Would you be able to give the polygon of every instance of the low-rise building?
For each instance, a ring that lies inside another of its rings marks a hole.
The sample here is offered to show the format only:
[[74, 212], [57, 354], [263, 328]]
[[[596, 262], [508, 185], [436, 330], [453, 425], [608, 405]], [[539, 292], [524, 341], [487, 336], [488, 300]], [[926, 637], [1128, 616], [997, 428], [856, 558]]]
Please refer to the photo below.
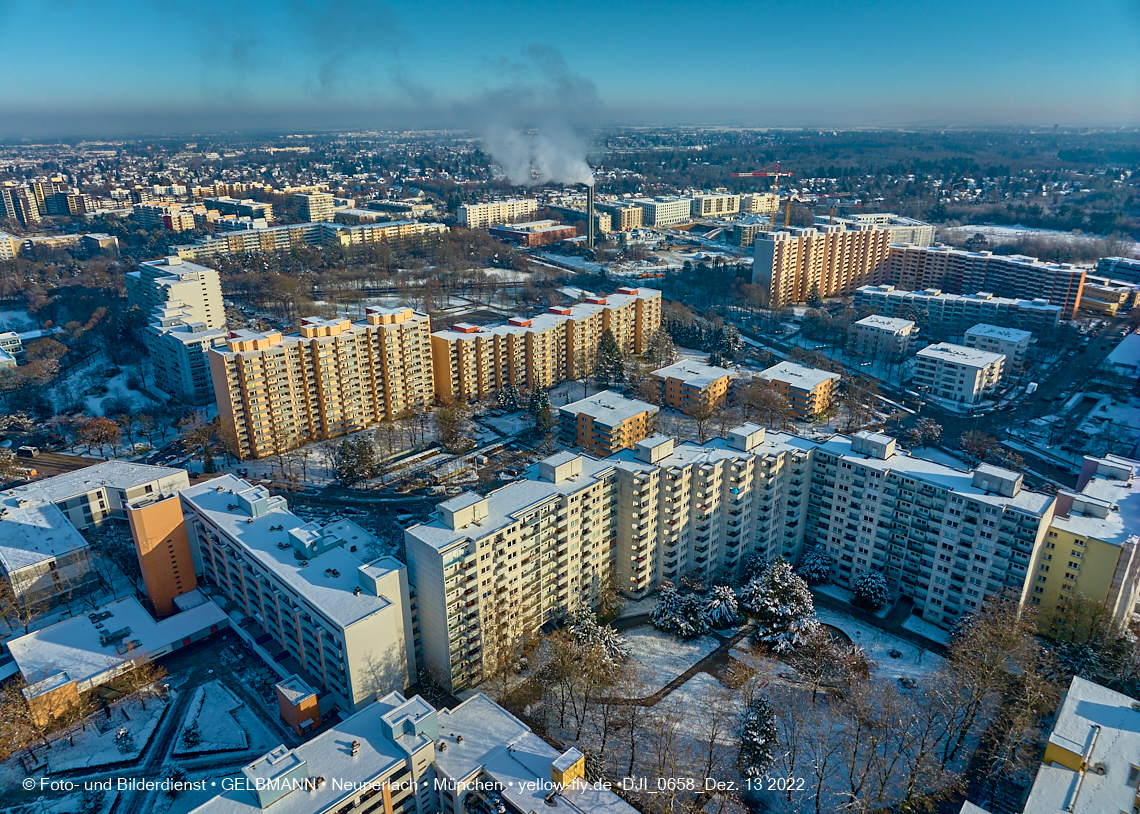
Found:
[[1102, 459], [1085, 456], [1076, 490], [1062, 490], [1057, 494], [1055, 514], [1049, 527], [1045, 544], [1036, 554], [1031, 571], [1032, 584], [1027, 586], [1029, 602], [1038, 608], [1042, 628], [1047, 631], [1066, 602], [1080, 596], [1104, 604], [1117, 628], [1121, 630], [1130, 622], [1140, 593], [1140, 462], [1112, 455]]
[[997, 297], [987, 291], [963, 295], [947, 294], [936, 288], [918, 291], [902, 290], [892, 285], [868, 285], [857, 289], [855, 303], [856, 308], [873, 310], [877, 314], [916, 320], [923, 331], [948, 337], [961, 335], [969, 326], [982, 323], [1027, 330], [1040, 337], [1057, 330], [1060, 324], [1062, 308], [1042, 298], [1029, 300]]
[[321, 527], [295, 517], [284, 499], [229, 474], [181, 491], [180, 498], [188, 516], [190, 543], [197, 551], [204, 582], [231, 602], [233, 611], [249, 619], [245, 629], [255, 641], [267, 633], [278, 649], [272, 659], [331, 697], [342, 710], [357, 711], [380, 695], [406, 688], [417, 670], [407, 570], [395, 558], [379, 556], [377, 538], [353, 522], [344, 519]]
[[849, 337], [849, 350], [856, 355], [887, 359], [905, 354], [909, 348], [912, 338], [916, 332], [916, 327], [913, 321], [895, 317], [872, 315], [859, 320], [853, 323]]
[[1140, 333], [1130, 333], [1109, 353], [1105, 360], [1105, 369], [1113, 374], [1133, 380], [1140, 378]]
[[561, 434], [564, 443], [575, 445], [593, 453], [607, 456], [620, 449], [629, 448], [650, 434], [653, 417], [660, 411], [657, 406], [639, 400], [627, 398], [611, 391], [604, 391], [559, 408]]
[[996, 390], [1005, 367], [1006, 356], [950, 343], [939, 343], [924, 348], [918, 352], [913, 381], [914, 385], [932, 397], [966, 408], [973, 408]]
[[1096, 269], [1097, 275], [1111, 279], [1136, 283], [1140, 283], [1140, 258], [1108, 257], [1099, 259]]
[[784, 361], [766, 369], [757, 377], [768, 381], [775, 390], [788, 401], [796, 417], [802, 420], [810, 419], [829, 409], [833, 402], [837, 386], [841, 378], [839, 374]]
[[1032, 339], [1032, 332], [1007, 327], [978, 323], [965, 331], [963, 344], [967, 347], [1004, 355], [1009, 368], [1019, 369], [1023, 367]]
[[722, 367], [705, 364], [691, 360], [683, 360], [672, 365], [652, 371], [649, 375], [660, 383], [663, 404], [688, 414], [701, 410], [713, 410], [727, 400], [729, 382], [735, 375], [733, 371]]
[[7, 370], [17, 367], [17, 361], [15, 357], [3, 349], [0, 349], [0, 370]]
[[52, 503], [39, 500], [10, 497], [6, 494], [0, 501], [0, 570], [15, 601], [24, 609], [47, 608], [66, 600], [70, 601], [98, 589], [99, 581], [88, 543], [58, 507]]
[[554, 244], [575, 237], [577, 233], [576, 227], [569, 225], [565, 225], [553, 220], [542, 220], [529, 222], [508, 224], [493, 226], [488, 229], [489, 234], [500, 239], [529, 247]]
[[1140, 303], [1140, 282], [1129, 282], [1102, 277], [1086, 276], [1081, 298], [1081, 310], [1115, 317], [1120, 313], [1128, 311]]
[[637, 198], [629, 199], [629, 203], [638, 207], [642, 210], [642, 221], [644, 225], [659, 228], [663, 228], [677, 224], [689, 222], [692, 218], [691, 212], [692, 204], [690, 199], [673, 196], [659, 196], [654, 198]]

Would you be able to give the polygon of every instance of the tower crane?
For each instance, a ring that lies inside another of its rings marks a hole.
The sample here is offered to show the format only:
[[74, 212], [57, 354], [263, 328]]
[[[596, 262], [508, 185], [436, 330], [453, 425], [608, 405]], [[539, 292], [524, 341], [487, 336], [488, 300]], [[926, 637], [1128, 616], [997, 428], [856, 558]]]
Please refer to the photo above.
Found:
[[738, 178], [763, 177], [769, 177], [773, 178], [772, 192], [778, 194], [779, 177], [791, 177], [793, 173], [787, 172], [780, 172], [778, 160], [775, 164], [765, 167], [760, 170], [744, 172], [731, 173], [731, 177]]

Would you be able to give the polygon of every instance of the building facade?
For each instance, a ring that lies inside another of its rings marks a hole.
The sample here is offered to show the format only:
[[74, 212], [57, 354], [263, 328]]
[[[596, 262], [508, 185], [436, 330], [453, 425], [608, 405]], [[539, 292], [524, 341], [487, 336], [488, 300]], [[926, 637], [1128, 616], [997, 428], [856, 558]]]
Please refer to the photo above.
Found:
[[629, 203], [638, 207], [642, 210], [642, 223], [646, 226], [661, 228], [688, 222], [692, 219], [692, 204], [690, 199], [672, 196], [660, 196], [653, 198], [638, 198], [630, 199]]
[[909, 244], [922, 247], [930, 246], [934, 241], [935, 227], [925, 222], [891, 213], [873, 213], [869, 214], [855, 214], [842, 218], [832, 218], [824, 216], [815, 216], [816, 224], [831, 222], [873, 224], [887, 229], [889, 236], [889, 242], [893, 245]]
[[690, 360], [686, 360], [652, 371], [649, 375], [660, 384], [662, 404], [688, 414], [716, 409], [727, 401], [729, 383], [735, 375], [730, 369], [705, 364]]
[[898, 318], [873, 315], [856, 321], [852, 326], [848, 344], [849, 351], [856, 355], [887, 359], [906, 354], [916, 330], [914, 321]]
[[939, 343], [924, 348], [918, 352], [913, 378], [913, 385], [930, 396], [957, 406], [972, 408], [994, 393], [1002, 377], [1006, 360], [1003, 355], [975, 349], [950, 343]]
[[810, 296], [828, 297], [843, 294], [853, 294], [859, 286], [886, 282], [887, 257], [890, 247], [890, 234], [885, 228], [872, 224], [825, 224], [810, 228], [786, 228], [755, 233], [753, 245], [754, 261], [752, 282], [768, 291], [770, 308], [805, 302]]
[[209, 329], [222, 329], [225, 325], [225, 315], [218, 272], [214, 269], [184, 260], [178, 256], [170, 256], [165, 258], [141, 263], [138, 271], [126, 273], [124, 279], [130, 303], [146, 315], [153, 315], [156, 309], [174, 302], [179, 303], [189, 322], [203, 323]]
[[308, 222], [332, 221], [336, 208], [335, 198], [331, 193], [317, 192], [315, 193], [299, 194], [293, 195], [298, 205], [298, 217], [302, 220]]
[[638, 206], [622, 202], [606, 202], [598, 201], [595, 205], [596, 211], [610, 214], [610, 222], [612, 231], [627, 231], [639, 228], [643, 225], [643, 210]]
[[1097, 275], [1116, 280], [1135, 283], [1140, 283], [1140, 259], [1120, 257], [1099, 258], [1096, 270]]
[[659, 411], [657, 406], [639, 400], [627, 398], [610, 391], [604, 391], [559, 408], [559, 421], [562, 440], [569, 445], [575, 445], [594, 454], [607, 456], [621, 449], [631, 448], [639, 441], [651, 434], [652, 421]]
[[212, 348], [209, 353], [211, 374], [222, 426], [232, 436], [240, 458], [258, 458], [314, 440], [348, 434], [384, 420], [393, 420], [430, 407], [434, 400], [429, 317], [411, 310], [368, 308], [365, 323], [315, 318], [302, 319], [298, 335], [262, 334], [246, 331], [231, 332], [224, 348]]
[[194, 321], [194, 313], [179, 301], [173, 301], [155, 309], [154, 317], [144, 337], [150, 356], [154, 386], [179, 402], [195, 406], [214, 404], [215, 397], [209, 364], [209, 350], [224, 347], [229, 333], [222, 329], [211, 329], [203, 322]]
[[841, 378], [839, 374], [808, 367], [785, 361], [768, 368], [761, 372], [757, 377], [768, 382], [774, 390], [786, 399], [796, 417], [802, 420], [808, 420], [829, 409], [833, 402], [838, 384]]
[[196, 261], [232, 254], [288, 251], [298, 246], [321, 246], [330, 245], [349, 246], [383, 242], [394, 243], [420, 242], [447, 232], [448, 228], [444, 224], [413, 221], [392, 221], [354, 226], [326, 222], [293, 224], [263, 228], [245, 228], [207, 236], [194, 243], [174, 247], [180, 258]]
[[881, 315], [916, 320], [922, 330], [958, 337], [970, 326], [980, 323], [1023, 329], [1040, 336], [1049, 334], [1059, 328], [1062, 308], [1043, 299], [1026, 300], [998, 297], [986, 292], [961, 295], [942, 293], [938, 288], [919, 291], [901, 290], [892, 285], [862, 286], [856, 291], [855, 308], [872, 310]]
[[979, 323], [966, 330], [963, 339], [963, 344], [967, 347], [1005, 355], [1007, 367], [1022, 369], [1032, 340], [1032, 332], [1011, 328]]
[[477, 204], [459, 205], [457, 214], [459, 224], [472, 228], [485, 228], [495, 225], [530, 219], [538, 210], [538, 201], [532, 198], [506, 200]]
[[693, 219], [704, 218], [718, 218], [727, 217], [739, 214], [741, 210], [741, 196], [737, 194], [723, 193], [713, 193], [696, 195], [691, 200], [691, 209], [690, 214]]

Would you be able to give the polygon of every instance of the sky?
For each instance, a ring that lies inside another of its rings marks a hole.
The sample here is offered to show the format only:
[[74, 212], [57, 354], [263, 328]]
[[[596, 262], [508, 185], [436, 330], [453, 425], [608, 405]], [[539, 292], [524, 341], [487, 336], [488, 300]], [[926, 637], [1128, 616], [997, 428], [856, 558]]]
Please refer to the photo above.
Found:
[[490, 120], [537, 127], [553, 119], [571, 126], [666, 124], [769, 126], [1140, 126], [1140, 0], [784, 0], [780, 2], [633, 2], [586, 0], [567, 2], [382, 2], [378, 0], [191, 0], [183, 3], [125, 0], [0, 0], [0, 49], [7, 67], [0, 85], [0, 138], [261, 130], [485, 128]]

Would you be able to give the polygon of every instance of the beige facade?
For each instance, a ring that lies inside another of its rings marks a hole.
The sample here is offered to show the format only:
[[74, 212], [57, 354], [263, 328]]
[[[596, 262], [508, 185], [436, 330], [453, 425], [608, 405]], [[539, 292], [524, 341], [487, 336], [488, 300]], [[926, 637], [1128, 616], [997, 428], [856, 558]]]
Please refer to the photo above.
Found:
[[322, 192], [293, 195], [298, 203], [298, 217], [307, 222], [332, 221], [336, 209], [335, 200], [333, 194]]
[[753, 245], [754, 250], [753, 283], [763, 286], [769, 293], [769, 306], [779, 307], [806, 301], [813, 293], [823, 297], [854, 293], [858, 287], [886, 281], [886, 263], [890, 246], [889, 233], [885, 228], [871, 224], [818, 225], [814, 228], [794, 228], [756, 233]]
[[741, 213], [741, 196], [737, 194], [721, 193], [695, 195], [691, 200], [691, 217], [696, 218], [714, 218], [731, 216]]
[[683, 361], [652, 371], [649, 375], [660, 383], [662, 402], [667, 406], [688, 414], [703, 410], [715, 409], [727, 401], [729, 383], [735, 374], [730, 369], [689, 361]]
[[771, 193], [752, 193], [741, 196], [740, 205], [740, 213], [752, 215], [756, 214], [765, 215], [771, 215], [779, 209], [779, 195]]
[[827, 410], [833, 402], [837, 386], [841, 377], [837, 374], [827, 371], [808, 367], [785, 361], [771, 367], [759, 374], [759, 378], [767, 380], [774, 390], [788, 401], [796, 417], [802, 420], [810, 419]]
[[642, 353], [661, 322], [661, 292], [645, 288], [620, 288], [615, 295], [589, 296], [576, 305], [551, 307], [547, 313], [531, 318], [513, 318], [505, 325], [488, 327], [459, 323], [449, 330], [436, 332], [431, 336], [432, 361], [436, 398], [441, 402], [482, 400], [508, 384], [521, 389], [547, 388], [571, 378], [592, 374], [598, 343], [605, 330], [610, 330], [625, 354]]
[[208, 236], [193, 244], [174, 246], [180, 257], [186, 260], [203, 260], [213, 257], [246, 252], [253, 253], [287, 251], [300, 246], [342, 245], [348, 246], [382, 242], [417, 242], [448, 232], [444, 224], [413, 221], [394, 221], [354, 226], [324, 222], [294, 224], [264, 228], [238, 229]]
[[352, 433], [376, 423], [427, 409], [434, 401], [429, 318], [410, 309], [368, 309], [365, 323], [315, 318], [302, 319], [299, 335], [259, 334], [248, 331], [231, 332], [225, 348], [210, 350], [210, 367], [222, 425], [235, 438], [240, 458], [258, 458], [314, 440]]
[[1023, 366], [1032, 340], [1032, 332], [980, 323], [968, 329], [963, 335], [963, 344], [967, 347], [1004, 355], [1008, 366], [1019, 369]]
[[203, 323], [209, 329], [222, 329], [225, 325], [225, 314], [218, 272], [211, 268], [184, 260], [177, 255], [141, 263], [138, 271], [127, 273], [124, 278], [129, 301], [148, 317], [153, 316], [156, 309], [176, 302], [186, 313], [187, 322]]
[[849, 351], [856, 355], [887, 359], [903, 354], [907, 351], [915, 330], [915, 322], [903, 319], [873, 315], [859, 320], [853, 324], [849, 338]]
[[616, 202], [598, 202], [594, 205], [598, 211], [609, 213], [611, 220], [611, 230], [616, 231], [627, 231], [641, 227], [643, 223], [643, 213], [641, 208], [628, 203]]
[[629, 203], [638, 206], [642, 211], [642, 220], [645, 225], [660, 228], [688, 222], [692, 219], [691, 211], [692, 207], [691, 199], [673, 196], [658, 196], [654, 198], [638, 198], [630, 199]]
[[939, 343], [922, 349], [917, 353], [913, 379], [914, 386], [930, 396], [955, 405], [973, 407], [995, 391], [1002, 377], [1006, 361], [1004, 355], [974, 349], [950, 343]]
[[632, 448], [636, 443], [649, 435], [652, 421], [659, 411], [658, 406], [638, 400], [627, 398], [610, 391], [604, 391], [559, 408], [559, 422], [563, 443], [575, 445], [596, 455], [609, 455], [621, 449]]
[[524, 198], [498, 201], [486, 203], [461, 205], [458, 209], [458, 222], [470, 228], [486, 228], [493, 225], [514, 222], [520, 220], [532, 220], [534, 215], [538, 210], [537, 200], [532, 198]]

